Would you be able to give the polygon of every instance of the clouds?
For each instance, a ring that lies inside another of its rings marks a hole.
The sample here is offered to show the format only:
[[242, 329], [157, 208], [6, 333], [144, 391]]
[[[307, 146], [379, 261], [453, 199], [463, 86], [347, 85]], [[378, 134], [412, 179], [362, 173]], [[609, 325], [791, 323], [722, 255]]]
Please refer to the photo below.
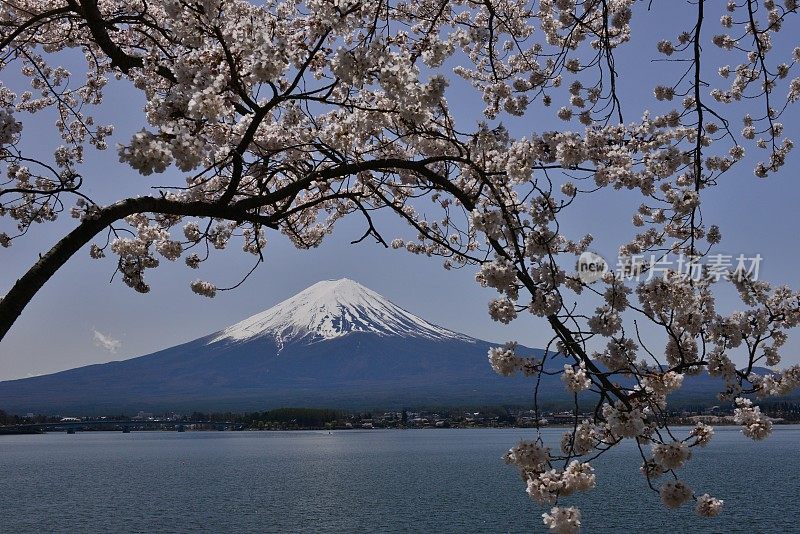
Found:
[[109, 335], [104, 334], [96, 330], [93, 330], [93, 337], [95, 346], [101, 347], [111, 353], [116, 353], [121, 346], [122, 342], [114, 338]]

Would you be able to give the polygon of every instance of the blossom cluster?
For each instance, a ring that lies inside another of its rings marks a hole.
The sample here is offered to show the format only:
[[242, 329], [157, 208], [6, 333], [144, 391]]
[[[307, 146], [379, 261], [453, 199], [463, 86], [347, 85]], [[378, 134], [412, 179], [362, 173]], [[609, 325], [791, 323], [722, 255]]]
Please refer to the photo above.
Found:
[[761, 440], [767, 437], [772, 431], [772, 422], [762, 414], [758, 406], [754, 406], [751, 400], [746, 398], [737, 398], [735, 402], [736, 408], [734, 411], [734, 421], [738, 424], [742, 426], [742, 433], [746, 436], [754, 440]]
[[489, 349], [488, 356], [491, 367], [498, 374], [505, 376], [511, 376], [516, 373], [519, 372], [526, 376], [531, 376], [537, 374], [541, 368], [542, 362], [535, 358], [521, 357], [516, 354], [517, 343], [510, 342], [500, 347], [493, 347]]

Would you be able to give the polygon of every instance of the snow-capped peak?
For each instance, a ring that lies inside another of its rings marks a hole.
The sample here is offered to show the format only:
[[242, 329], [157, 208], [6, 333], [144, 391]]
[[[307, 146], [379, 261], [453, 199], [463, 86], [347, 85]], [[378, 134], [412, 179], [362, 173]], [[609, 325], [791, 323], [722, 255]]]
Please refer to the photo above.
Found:
[[312, 342], [340, 337], [355, 332], [370, 332], [385, 336], [408, 336], [438, 339], [449, 339], [472, 340], [468, 337], [432, 324], [397, 306], [379, 294], [350, 279], [345, 279], [321, 281], [265, 311], [250, 317], [225, 329], [212, 339], [211, 343], [226, 340], [239, 341], [265, 336], [275, 339], [281, 347], [289, 341], [302, 340]]

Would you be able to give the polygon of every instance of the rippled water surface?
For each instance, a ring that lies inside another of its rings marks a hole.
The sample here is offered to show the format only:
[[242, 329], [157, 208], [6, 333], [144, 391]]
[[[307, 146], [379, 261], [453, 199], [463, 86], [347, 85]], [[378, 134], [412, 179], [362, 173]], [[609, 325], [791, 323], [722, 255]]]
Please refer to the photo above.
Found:
[[[97, 432], [0, 437], [0, 494], [3, 510], [0, 526], [1, 532], [222, 532], [544, 532], [540, 516], [543, 510], [525, 496], [524, 487], [513, 468], [499, 460], [503, 452], [521, 438], [531, 436], [531, 430], [513, 429], [435, 430], [310, 432], [145, 432], [128, 434]], [[587, 532], [720, 532], [800, 533], [800, 426], [778, 427], [769, 440], [757, 444], [744, 438], [735, 428], [719, 428], [711, 445], [696, 452], [688, 467], [686, 479], [700, 493], [709, 493], [725, 500], [724, 516], [710, 520], [695, 518], [689, 506], [676, 511], [664, 510], [638, 473], [640, 461], [636, 448], [629, 442], [596, 461], [598, 489], [563, 502], [581, 506]], [[564, 430], [548, 428], [544, 438], [555, 446]]]

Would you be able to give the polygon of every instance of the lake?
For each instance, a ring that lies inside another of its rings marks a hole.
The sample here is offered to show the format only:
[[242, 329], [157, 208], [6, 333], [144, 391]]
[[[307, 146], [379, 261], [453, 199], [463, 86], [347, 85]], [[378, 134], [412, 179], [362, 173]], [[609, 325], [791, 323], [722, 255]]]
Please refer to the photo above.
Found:
[[[534, 435], [531, 429], [435, 429], [314, 432], [136, 432], [128, 434], [105, 432], [0, 437], [0, 492], [3, 508], [0, 532], [197, 532], [434, 532], [451, 533], [504, 532], [544, 532], [541, 507], [529, 499], [514, 468], [503, 463], [500, 456], [519, 439]], [[676, 511], [665, 510], [638, 471], [638, 452], [630, 441], [594, 462], [599, 486], [592, 492], [564, 499], [562, 504], [581, 506], [586, 532], [747, 532], [776, 533], [799, 532], [800, 426], [777, 426], [771, 438], [759, 444], [746, 439], [733, 427], [719, 428], [707, 449], [697, 449], [686, 470], [686, 479], [699, 494], [707, 492], [726, 501], [722, 515], [714, 519], [699, 519], [688, 505]], [[544, 439], [555, 446], [564, 429], [546, 429]]]

